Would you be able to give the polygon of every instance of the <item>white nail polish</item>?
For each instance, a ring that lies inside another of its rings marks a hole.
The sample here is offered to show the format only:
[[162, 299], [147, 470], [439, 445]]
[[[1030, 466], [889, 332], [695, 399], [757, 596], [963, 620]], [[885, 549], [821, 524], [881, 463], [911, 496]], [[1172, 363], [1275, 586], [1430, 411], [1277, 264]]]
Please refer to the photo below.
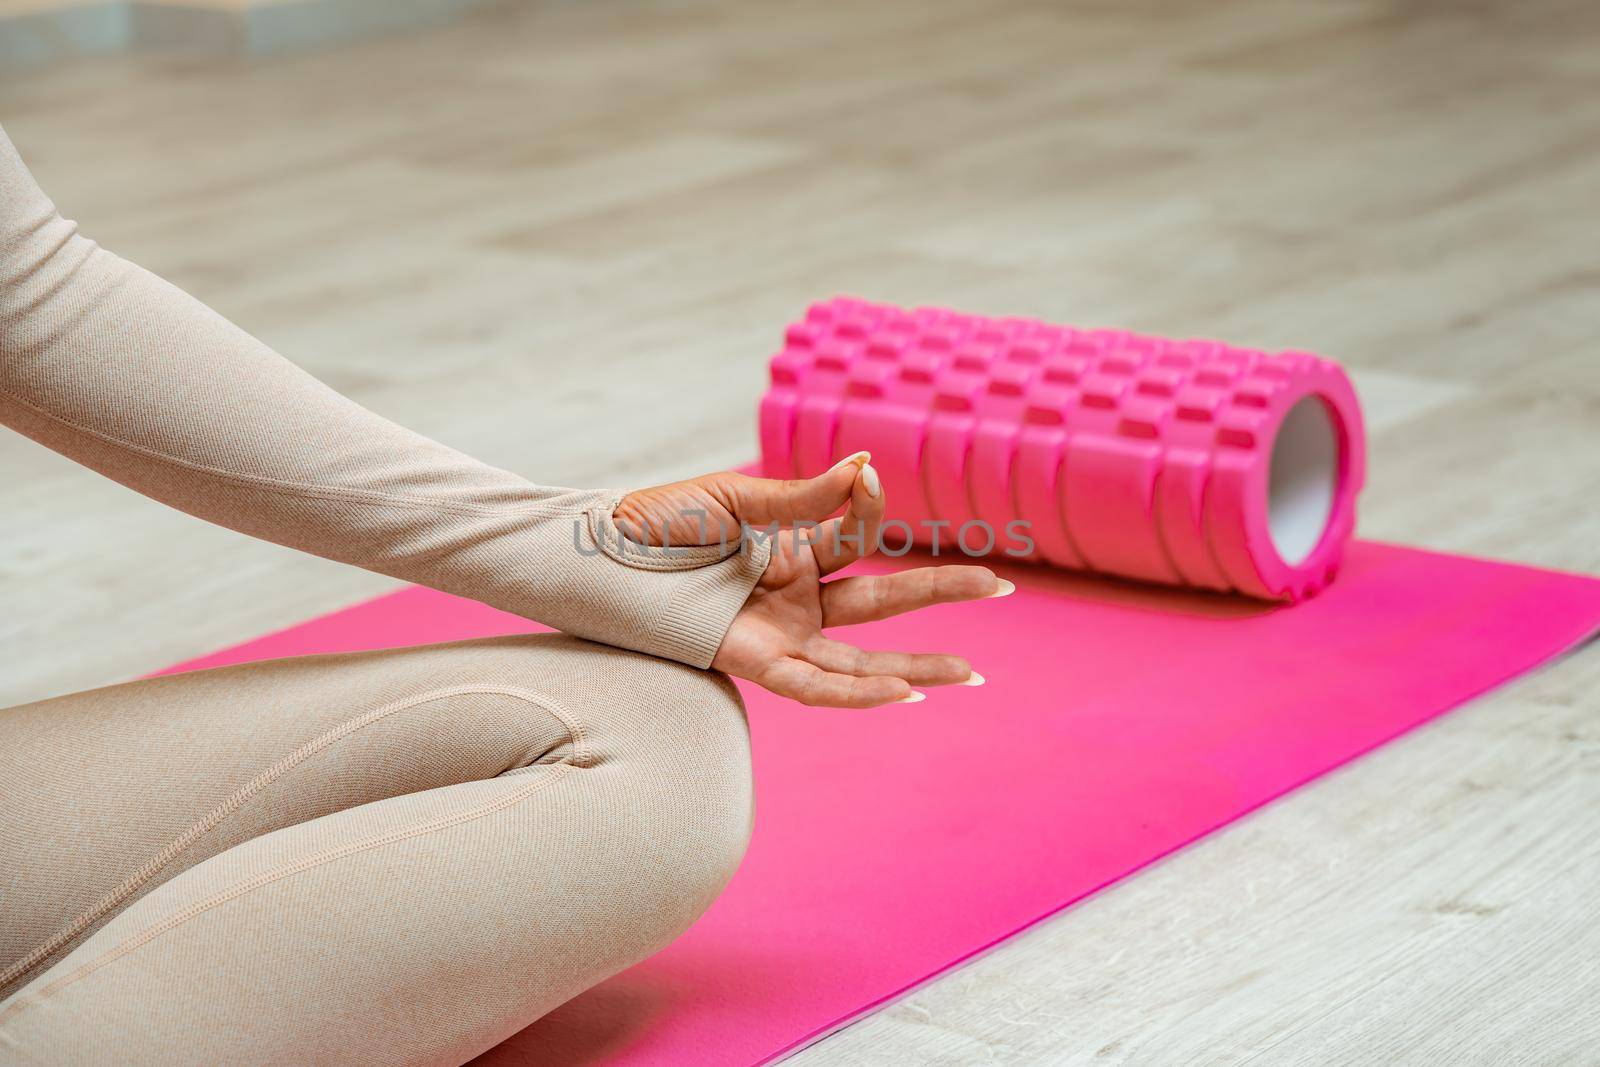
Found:
[[891, 703], [917, 703], [926, 699], [926, 694], [921, 691], [913, 690], [908, 696], [900, 698]]
[[967, 679], [957, 684], [964, 686], [974, 687], [984, 685], [986, 680], [982, 675], [975, 671], [971, 671]]
[[998, 598], [1010, 595], [1015, 592], [1016, 586], [1011, 581], [1003, 579], [998, 579], [998, 587], [996, 591], [988, 595], [987, 598]]
[[832, 466], [827, 473], [831, 473], [851, 464], [863, 466], [870, 460], [871, 456], [870, 452], [866, 451], [860, 451], [842, 459]]
[[881, 493], [881, 482], [878, 473], [869, 462], [863, 466], [861, 471], [864, 484], [869, 496], [876, 499]]

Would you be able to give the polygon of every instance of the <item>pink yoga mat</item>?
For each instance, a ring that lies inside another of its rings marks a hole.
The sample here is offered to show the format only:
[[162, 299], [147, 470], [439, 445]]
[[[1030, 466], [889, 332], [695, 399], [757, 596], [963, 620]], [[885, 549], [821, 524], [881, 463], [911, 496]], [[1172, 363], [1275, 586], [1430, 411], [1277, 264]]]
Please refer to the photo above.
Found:
[[[1010, 599], [947, 606], [857, 629], [856, 638], [872, 647], [961, 651], [990, 679], [985, 687], [938, 689], [924, 703], [861, 712], [802, 708], [745, 685], [752, 723], [758, 811], [750, 854], [725, 894], [689, 933], [655, 957], [586, 993], [479, 1059], [481, 1064], [755, 1065], [793, 1051], [1005, 938], [1311, 779], [1574, 646], [1600, 625], [1600, 580], [1356, 541], [1339, 579], [1320, 596], [1293, 608], [1017, 566], [1005, 571], [1020, 587]], [[428, 590], [408, 589], [184, 665], [179, 670], [274, 657], [442, 641], [534, 629], [523, 620]]]

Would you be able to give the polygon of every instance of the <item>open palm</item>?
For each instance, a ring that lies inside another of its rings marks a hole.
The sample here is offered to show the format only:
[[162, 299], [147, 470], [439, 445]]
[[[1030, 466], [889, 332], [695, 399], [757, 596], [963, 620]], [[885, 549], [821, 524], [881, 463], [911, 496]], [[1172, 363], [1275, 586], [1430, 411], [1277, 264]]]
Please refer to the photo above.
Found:
[[920, 567], [884, 576], [860, 576], [824, 581], [826, 577], [876, 548], [885, 511], [882, 487], [865, 454], [857, 454], [816, 478], [799, 481], [768, 480], [726, 472], [630, 493], [617, 508], [616, 521], [632, 536], [652, 544], [726, 543], [737, 537], [741, 524], [757, 528], [780, 527], [767, 568], [727, 632], [712, 666], [806, 704], [856, 708], [923, 699], [913, 686], [982, 683], [965, 659], [957, 655], [868, 650], [824, 636], [824, 628], [874, 621], [937, 604], [1003, 595], [1012, 589], [985, 567], [965, 565]]

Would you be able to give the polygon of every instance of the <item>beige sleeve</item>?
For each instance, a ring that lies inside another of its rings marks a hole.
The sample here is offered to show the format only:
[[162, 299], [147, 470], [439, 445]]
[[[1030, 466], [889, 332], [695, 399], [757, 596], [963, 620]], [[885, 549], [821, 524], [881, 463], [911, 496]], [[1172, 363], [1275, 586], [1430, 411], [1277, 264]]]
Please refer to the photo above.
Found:
[[768, 560], [765, 543], [663, 551], [625, 542], [610, 518], [621, 493], [540, 487], [402, 428], [343, 397], [177, 288], [102, 249], [56, 212], [0, 129], [0, 421], [44, 445], [172, 507], [243, 533], [476, 600], [587, 638], [706, 668]]

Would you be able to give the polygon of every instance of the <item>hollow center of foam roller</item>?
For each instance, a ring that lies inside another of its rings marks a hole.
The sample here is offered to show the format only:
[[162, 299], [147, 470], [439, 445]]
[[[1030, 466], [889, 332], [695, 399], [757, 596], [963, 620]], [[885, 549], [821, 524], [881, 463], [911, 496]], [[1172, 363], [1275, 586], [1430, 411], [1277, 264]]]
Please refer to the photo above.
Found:
[[1328, 406], [1317, 396], [1302, 398], [1288, 413], [1276, 436], [1271, 459], [1269, 482], [1269, 529], [1277, 551], [1286, 565], [1299, 565], [1313, 551], [1321, 539], [1333, 511], [1338, 479], [1338, 435]]

